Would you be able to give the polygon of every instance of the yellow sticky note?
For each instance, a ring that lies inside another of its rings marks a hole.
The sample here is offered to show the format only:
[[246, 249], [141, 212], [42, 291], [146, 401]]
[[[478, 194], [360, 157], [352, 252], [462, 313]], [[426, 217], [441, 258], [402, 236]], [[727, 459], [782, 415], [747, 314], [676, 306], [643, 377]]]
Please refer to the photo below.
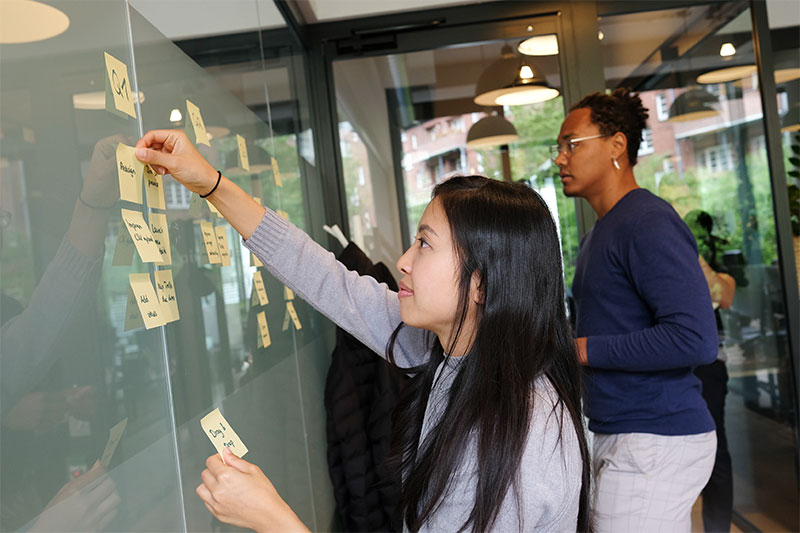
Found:
[[295, 295], [294, 294], [292, 290], [286, 286], [284, 286], [284, 296], [285, 300], [294, 300]]
[[288, 307], [287, 307], [284, 318], [282, 327], [282, 331], [287, 331], [289, 326], [290, 320], [290, 316], [289, 312]]
[[275, 157], [271, 157], [271, 164], [274, 177], [276, 185], [279, 187], [283, 186], [279, 168], [278, 163]]
[[187, 99], [186, 102], [188, 118], [192, 125], [197, 145], [198, 144], [202, 144], [210, 146], [210, 144], [204, 122], [201, 115], [200, 110], [197, 106]]
[[132, 240], [129, 232], [121, 226], [115, 246], [114, 255], [112, 261], [112, 266], [131, 266], [133, 255], [135, 251], [135, 247]]
[[221, 264], [221, 259], [217, 243], [217, 239], [212, 223], [205, 221], [201, 221], [201, 229], [209, 263], [214, 264]]
[[143, 262], [149, 262], [162, 263], [163, 259], [155, 240], [147, 223], [145, 222], [141, 212], [124, 209], [121, 209], [122, 219], [138, 252]]
[[162, 265], [171, 265], [171, 250], [168, 225], [166, 215], [157, 213], [150, 213], [149, 218], [151, 231], [156, 245], [162, 258]]
[[142, 177], [144, 164], [135, 157], [135, 148], [119, 143], [116, 150], [116, 159], [120, 193], [121, 200], [142, 204]]
[[259, 332], [262, 345], [265, 348], [271, 346], [271, 340], [265, 313], [264, 311], [257, 313], [257, 317], [259, 328]]
[[111, 460], [127, 424], [128, 418], [127, 417], [110, 429], [110, 436], [105, 448], [100, 462], [106, 469], [110, 466]]
[[215, 227], [218, 249], [220, 254], [221, 262], [223, 266], [231, 266], [231, 261], [230, 254], [228, 245], [227, 230], [226, 226], [219, 226]]
[[253, 198], [259, 205], [263, 205], [260, 197], [253, 197]]
[[129, 274], [129, 280], [130, 286], [133, 291], [146, 330], [166, 324], [164, 317], [159, 301], [149, 277], [148, 273], [141, 273], [139, 274]]
[[299, 320], [299, 318], [295, 309], [292, 301], [287, 301], [286, 304], [288, 314], [289, 314], [294, 325], [297, 330], [301, 330], [302, 326]]
[[[104, 52], [107, 75], [106, 84], [107, 89], [106, 97], [110, 91], [113, 98], [115, 109], [136, 119], [136, 114], [133, 97], [132, 89], [128, 76], [128, 72], [126, 64], [106, 52]], [[107, 107], [109, 102], [105, 102]]]
[[156, 173], [150, 165], [144, 165], [144, 176], [146, 195], [148, 206], [152, 208], [165, 210], [166, 209], [162, 176]]
[[288, 222], [289, 220], [289, 215], [287, 212], [280, 210], [276, 210], [276, 214], [277, 214]]
[[261, 267], [263, 266], [263, 264], [257, 256], [251, 252], [250, 257], [250, 266]]
[[126, 305], [125, 318], [124, 331], [128, 331], [140, 328], [144, 326], [144, 323], [142, 319], [134, 293], [130, 286], [128, 288], [128, 296]]
[[253, 278], [254, 290], [256, 291], [260, 305], [267, 305], [269, 302], [266, 291], [261, 271], [256, 271]]
[[246, 142], [243, 136], [237, 134], [236, 136], [238, 148], [239, 166], [244, 170], [249, 172], [250, 168], [248, 155], [247, 150]]
[[202, 418], [200, 422], [205, 434], [209, 438], [224, 461], [224, 457], [223, 448], [228, 447], [236, 455], [241, 458], [248, 452], [247, 448], [227, 421], [220, 412], [218, 408], [211, 412]]
[[156, 291], [164, 318], [165, 323], [176, 321], [180, 319], [176, 295], [175, 287], [172, 274], [172, 270], [157, 270], [155, 274]]

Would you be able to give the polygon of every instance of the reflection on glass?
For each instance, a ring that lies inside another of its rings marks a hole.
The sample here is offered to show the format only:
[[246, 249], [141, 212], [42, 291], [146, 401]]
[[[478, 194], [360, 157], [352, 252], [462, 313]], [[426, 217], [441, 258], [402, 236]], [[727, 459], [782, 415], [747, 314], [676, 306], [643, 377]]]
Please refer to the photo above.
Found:
[[[733, 470], [733, 512], [763, 530], [798, 529], [798, 493], [795, 462], [795, 396], [778, 264], [770, 180], [766, 154], [761, 97], [755, 73], [749, 67], [726, 81], [698, 84], [698, 76], [725, 68], [754, 65], [749, 9], [735, 9], [713, 28], [709, 23], [708, 5], [689, 8], [614, 16], [602, 19], [599, 25], [606, 38], [602, 41], [607, 87], [630, 86], [638, 90], [651, 115], [639, 150], [638, 183], [670, 202], [682, 218], [696, 222], [700, 213], [704, 223], [695, 228], [701, 256], [712, 270], [732, 276], [736, 285], [732, 306], [717, 309], [721, 343], [717, 365], [727, 366], [727, 395], [714, 401], [724, 401], [724, 422]], [[726, 506], [723, 497], [706, 492], [702, 505], [710, 507]], [[735, 40], [735, 52], [726, 56], [719, 54], [723, 43]], [[703, 95], [698, 104], [686, 103], [694, 91]], [[724, 387], [724, 376], [721, 385], [706, 383], [703, 390]], [[685, 28], [677, 37], [670, 28]], [[714, 475], [725, 476], [724, 468]], [[702, 108], [705, 113], [689, 114]]]
[[[526, 181], [545, 198], [558, 223], [561, 236], [567, 282], [571, 282], [578, 245], [574, 201], [556, 193], [558, 171], [549, 156], [548, 145], [554, 143], [564, 116], [562, 97], [534, 104], [487, 108], [474, 104], [482, 74], [506, 62], [514, 67], [509, 71], [510, 82], [532, 64], [537, 77], [552, 87], [561, 87], [557, 56], [530, 58], [515, 52], [519, 39], [510, 40], [363, 59], [342, 60], [334, 63], [338, 102], [340, 151], [343, 164], [351, 238], [372, 257], [393, 265], [400, 248], [390, 248], [401, 231], [387, 215], [392, 210], [383, 202], [394, 194], [396, 174], [402, 185], [407, 235], [412, 237], [435, 184], [455, 173], [485, 175], [499, 180]], [[507, 145], [476, 148], [467, 145], [467, 134], [478, 121], [494, 113], [511, 123], [519, 138]]]
[[[127, 2], [96, 2], [88, 0], [62, 4], [71, 26], [62, 34], [44, 41], [3, 46], [0, 62], [0, 128], [0, 455], [0, 531], [211, 531], [219, 528], [194, 492], [206, 458], [215, 450], [203, 434], [198, 419], [218, 406], [250, 449], [248, 459], [262, 467], [304, 521], [315, 529], [331, 530], [332, 506], [323, 445], [309, 446], [309, 438], [324, 444], [323, 378], [329, 355], [322, 335], [331, 327], [299, 299], [294, 304], [304, 329], [282, 328], [288, 296], [279, 282], [264, 272], [269, 305], [253, 304], [252, 279], [257, 269], [233, 228], [169, 176], [162, 177], [163, 205], [154, 205], [144, 193], [142, 204], [120, 199], [116, 145], [133, 145], [145, 129], [190, 128], [187, 99], [200, 108], [210, 142], [200, 150], [227, 176], [301, 227], [309, 225], [308, 194], [314, 159], [307, 124], [307, 103], [295, 90], [303, 67], [295, 52], [284, 46], [278, 76], [268, 76], [258, 45], [251, 74], [259, 80], [259, 89], [240, 99], [160, 33]], [[156, 272], [171, 270], [181, 319], [146, 330], [135, 301], [129, 299], [129, 274], [144, 274], [152, 282]], [[122, 221], [121, 209], [139, 212], [149, 226], [165, 216], [159, 232], [170, 246], [171, 257], [165, 264], [143, 263]], [[132, 94], [138, 94], [134, 118], [106, 111], [104, 51], [126, 64]], [[230, 265], [211, 264], [201, 233], [201, 222], [209, 223], [230, 248]], [[265, 311], [273, 344], [259, 347], [255, 315]], [[250, 170], [243, 168], [236, 135], [244, 137]], [[258, 21], [255, 0], [246, 3]], [[246, 102], [255, 92], [260, 101]]]

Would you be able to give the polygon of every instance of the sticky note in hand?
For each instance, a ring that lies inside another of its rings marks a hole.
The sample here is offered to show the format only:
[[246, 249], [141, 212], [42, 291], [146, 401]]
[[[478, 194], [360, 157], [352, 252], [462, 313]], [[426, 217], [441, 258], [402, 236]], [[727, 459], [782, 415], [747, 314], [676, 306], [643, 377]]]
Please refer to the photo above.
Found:
[[247, 448], [217, 408], [202, 418], [200, 422], [204, 432], [215, 447], [224, 462], [224, 448], [227, 447], [236, 455], [241, 458], [248, 452]]

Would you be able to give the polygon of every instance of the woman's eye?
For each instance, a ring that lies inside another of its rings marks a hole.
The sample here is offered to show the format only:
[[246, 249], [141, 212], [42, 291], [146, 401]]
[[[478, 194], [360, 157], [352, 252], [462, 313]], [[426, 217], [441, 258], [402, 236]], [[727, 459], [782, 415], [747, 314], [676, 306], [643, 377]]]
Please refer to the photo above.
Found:
[[431, 246], [422, 238], [417, 238], [418, 242], [420, 243], [420, 247], [423, 248]]

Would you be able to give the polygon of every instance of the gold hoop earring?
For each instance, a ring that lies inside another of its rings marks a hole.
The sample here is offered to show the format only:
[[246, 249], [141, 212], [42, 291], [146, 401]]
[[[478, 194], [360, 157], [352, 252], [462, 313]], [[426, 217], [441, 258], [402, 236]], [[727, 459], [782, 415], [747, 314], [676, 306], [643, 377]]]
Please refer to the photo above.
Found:
[[616, 158], [612, 158], [612, 162], [614, 166], [617, 170], [621, 170], [621, 168]]

